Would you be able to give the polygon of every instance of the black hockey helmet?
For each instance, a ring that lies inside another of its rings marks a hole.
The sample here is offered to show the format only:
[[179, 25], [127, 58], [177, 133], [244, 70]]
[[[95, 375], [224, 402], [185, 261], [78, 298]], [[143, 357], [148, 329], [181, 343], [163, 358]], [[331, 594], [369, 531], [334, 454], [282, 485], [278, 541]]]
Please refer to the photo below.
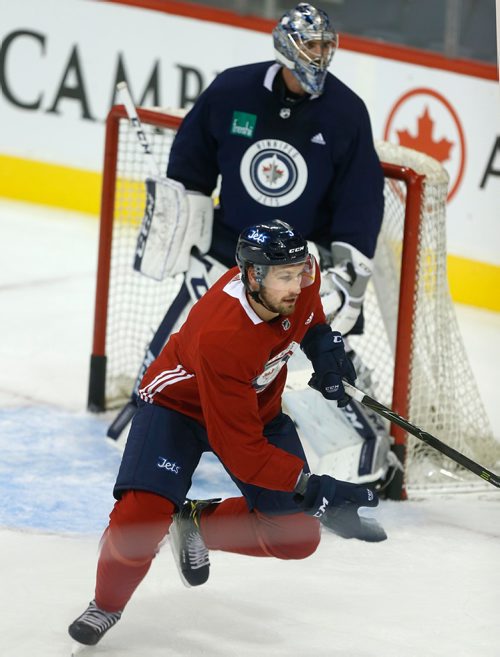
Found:
[[242, 275], [242, 280], [246, 287], [248, 283], [247, 270], [249, 266], [254, 266], [257, 280], [261, 284], [270, 266], [305, 264], [309, 258], [307, 241], [303, 238], [301, 234], [284, 221], [277, 219], [263, 223], [250, 226], [243, 230], [239, 237], [236, 250], [235, 258]]

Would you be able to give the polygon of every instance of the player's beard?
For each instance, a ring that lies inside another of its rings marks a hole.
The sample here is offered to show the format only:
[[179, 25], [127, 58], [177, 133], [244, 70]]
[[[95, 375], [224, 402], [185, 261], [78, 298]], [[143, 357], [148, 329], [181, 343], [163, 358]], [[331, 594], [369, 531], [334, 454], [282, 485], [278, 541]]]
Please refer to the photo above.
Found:
[[269, 311], [285, 316], [290, 315], [294, 312], [298, 295], [290, 295], [281, 299], [278, 301], [270, 299], [265, 287], [260, 288], [259, 295], [262, 305]]

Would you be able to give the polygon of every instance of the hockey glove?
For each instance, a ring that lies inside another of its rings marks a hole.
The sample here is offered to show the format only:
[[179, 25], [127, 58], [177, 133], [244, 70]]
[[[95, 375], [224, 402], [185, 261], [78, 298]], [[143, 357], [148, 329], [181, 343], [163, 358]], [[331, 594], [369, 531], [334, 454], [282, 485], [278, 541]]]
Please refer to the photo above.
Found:
[[378, 496], [374, 491], [363, 485], [342, 481], [325, 474], [321, 475], [302, 473], [295, 488], [294, 501], [304, 513], [320, 518], [331, 509], [350, 505], [357, 509], [361, 506], [367, 506], [374, 507], [378, 505]]
[[373, 507], [378, 505], [378, 497], [376, 493], [365, 486], [337, 480], [337, 495], [344, 500], [335, 506], [329, 506], [321, 518], [322, 525], [336, 534], [346, 539], [353, 538], [369, 542], [379, 542], [387, 539], [387, 535], [382, 526], [373, 518], [368, 518], [358, 515], [359, 506]]
[[328, 400], [337, 401], [338, 407], [344, 407], [350, 402], [350, 398], [346, 393], [342, 381], [343, 377], [352, 385], [356, 378], [356, 373], [350, 358], [346, 355], [341, 334], [337, 331], [332, 332], [329, 326], [319, 323], [310, 329], [302, 341], [301, 348], [312, 363], [314, 372], [308, 384], [314, 389], [319, 391]]
[[373, 542], [383, 541], [388, 537], [382, 527], [373, 519], [363, 518], [358, 515], [358, 510], [360, 506], [373, 507], [377, 506], [379, 501], [376, 492], [363, 485], [337, 480], [327, 475], [313, 475], [302, 474], [296, 487], [294, 500], [303, 512], [318, 518], [323, 525], [343, 538], [353, 538]]

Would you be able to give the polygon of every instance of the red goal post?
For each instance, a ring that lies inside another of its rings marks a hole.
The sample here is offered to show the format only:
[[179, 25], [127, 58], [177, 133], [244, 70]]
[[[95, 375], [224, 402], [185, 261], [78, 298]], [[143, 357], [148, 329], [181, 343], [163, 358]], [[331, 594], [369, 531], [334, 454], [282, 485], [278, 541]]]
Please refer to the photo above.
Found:
[[[469, 366], [449, 294], [446, 272], [446, 201], [448, 177], [441, 165], [425, 155], [381, 141], [376, 145], [385, 175], [385, 213], [375, 259], [375, 272], [365, 300], [365, 334], [350, 341], [371, 370], [375, 397], [397, 412], [487, 467], [500, 458], [500, 446], [495, 442]], [[128, 400], [148, 344], [182, 282], [182, 275], [159, 282], [146, 278], [132, 269], [135, 242], [145, 205], [144, 180], [148, 173], [146, 161], [122, 105], [112, 107], [107, 119], [104, 162], [94, 327], [88, 402], [89, 410], [100, 411], [119, 407]], [[432, 489], [471, 489], [476, 485], [465, 472], [396, 426], [391, 424], [395, 452], [406, 462], [406, 483], [409, 490], [417, 492]], [[181, 114], [140, 108], [138, 114], [160, 168], [166, 170], [170, 145], [182, 120]]]

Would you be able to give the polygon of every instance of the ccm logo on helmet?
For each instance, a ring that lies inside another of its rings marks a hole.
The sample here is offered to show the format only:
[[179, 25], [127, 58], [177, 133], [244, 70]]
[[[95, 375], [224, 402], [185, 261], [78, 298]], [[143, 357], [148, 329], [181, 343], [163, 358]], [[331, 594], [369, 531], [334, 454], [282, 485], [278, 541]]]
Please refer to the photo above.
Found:
[[300, 247], [289, 249], [289, 252], [290, 254], [298, 252], [303, 251], [305, 247], [304, 246], [300, 246]]

